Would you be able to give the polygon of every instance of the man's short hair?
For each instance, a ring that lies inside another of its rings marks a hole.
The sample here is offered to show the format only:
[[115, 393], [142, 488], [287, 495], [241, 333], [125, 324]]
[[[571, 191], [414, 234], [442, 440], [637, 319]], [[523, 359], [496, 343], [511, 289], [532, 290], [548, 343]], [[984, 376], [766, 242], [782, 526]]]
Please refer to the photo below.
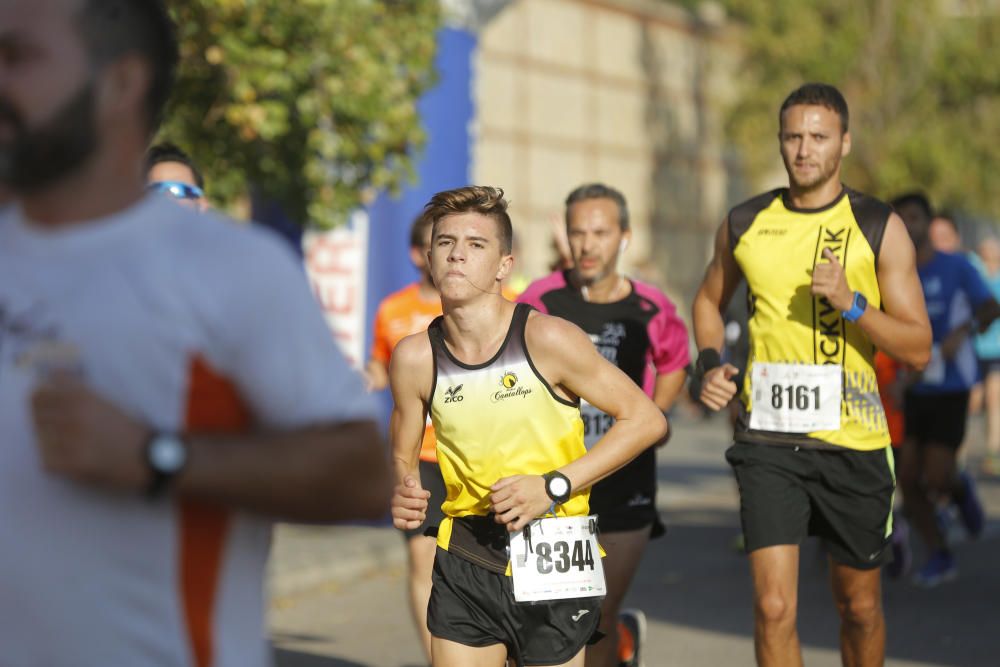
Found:
[[173, 24], [162, 0], [84, 0], [76, 20], [93, 64], [104, 65], [130, 53], [138, 53], [150, 66], [151, 78], [146, 97], [147, 124], [150, 136], [158, 127], [172, 87], [178, 59], [178, 48]]
[[169, 142], [162, 142], [149, 148], [146, 154], [144, 172], [147, 178], [150, 172], [155, 165], [168, 162], [183, 164], [191, 170], [195, 183], [199, 188], [204, 189], [203, 176], [189, 155], [179, 147]]
[[422, 217], [426, 217], [435, 228], [440, 220], [448, 215], [466, 213], [477, 213], [487, 216], [495, 222], [502, 252], [506, 255], [511, 253], [513, 240], [512, 224], [507, 210], [508, 203], [501, 188], [486, 186], [469, 186], [436, 193], [425, 207]]
[[849, 126], [849, 112], [847, 102], [839, 90], [834, 86], [823, 83], [806, 83], [788, 95], [782, 104], [779, 113], [779, 127], [785, 111], [792, 106], [801, 105], [822, 106], [835, 112], [840, 116], [842, 133], [847, 133]]
[[425, 235], [428, 229], [432, 227], [433, 221], [428, 217], [426, 210], [414, 219], [410, 229], [410, 247], [422, 249], [425, 247]]
[[933, 219], [934, 215], [933, 209], [928, 198], [921, 192], [910, 192], [902, 195], [898, 196], [891, 201], [892, 208], [898, 211], [901, 208], [907, 206], [914, 206], [924, 214], [928, 223]]
[[601, 183], [591, 183], [579, 186], [568, 195], [565, 201], [565, 221], [569, 226], [570, 218], [570, 208], [572, 204], [586, 200], [599, 199], [611, 199], [618, 207], [618, 220], [621, 231], [628, 231], [630, 226], [628, 208], [624, 197], [620, 191]]

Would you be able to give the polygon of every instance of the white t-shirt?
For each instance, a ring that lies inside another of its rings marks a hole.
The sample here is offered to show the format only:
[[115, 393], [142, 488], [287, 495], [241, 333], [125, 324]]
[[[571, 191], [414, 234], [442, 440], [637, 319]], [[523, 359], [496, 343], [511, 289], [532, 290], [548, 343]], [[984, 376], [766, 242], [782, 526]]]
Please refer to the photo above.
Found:
[[30, 416], [28, 399], [39, 378], [52, 366], [80, 372], [88, 385], [155, 429], [169, 432], [234, 431], [253, 426], [277, 429], [374, 417], [374, 407], [337, 348], [293, 252], [268, 232], [209, 215], [199, 215], [156, 195], [119, 214], [52, 232], [27, 224], [16, 206], [0, 212], [0, 661], [5, 666], [141, 667], [145, 666], [256, 667], [270, 663], [264, 632], [263, 574], [272, 526], [263, 519], [171, 498], [154, 501], [79, 484], [42, 471]]

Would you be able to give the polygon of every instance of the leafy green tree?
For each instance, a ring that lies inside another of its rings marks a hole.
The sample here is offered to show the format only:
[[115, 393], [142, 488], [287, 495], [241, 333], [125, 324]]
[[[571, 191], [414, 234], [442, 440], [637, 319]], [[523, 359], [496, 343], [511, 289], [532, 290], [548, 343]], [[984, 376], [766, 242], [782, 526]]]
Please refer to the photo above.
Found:
[[806, 81], [823, 81], [837, 85], [845, 95], [851, 108], [853, 154], [845, 163], [845, 180], [853, 186], [886, 198], [906, 189], [923, 188], [937, 204], [1000, 217], [1000, 187], [995, 183], [1000, 163], [1000, 8], [990, 0], [721, 0], [731, 20], [739, 24], [742, 62], [735, 105], [728, 116], [728, 137], [740, 151], [751, 178], [771, 175], [778, 166], [777, 111], [786, 94]]
[[188, 149], [207, 173], [210, 197], [227, 206], [246, 194], [248, 187], [279, 203], [293, 220], [323, 227], [336, 225], [374, 189], [395, 189], [412, 176], [411, 158], [426, 140], [414, 103], [434, 81], [433, 62], [440, 13], [438, 0], [178, 0], [169, 4], [178, 28], [182, 60], [176, 87], [160, 136]]

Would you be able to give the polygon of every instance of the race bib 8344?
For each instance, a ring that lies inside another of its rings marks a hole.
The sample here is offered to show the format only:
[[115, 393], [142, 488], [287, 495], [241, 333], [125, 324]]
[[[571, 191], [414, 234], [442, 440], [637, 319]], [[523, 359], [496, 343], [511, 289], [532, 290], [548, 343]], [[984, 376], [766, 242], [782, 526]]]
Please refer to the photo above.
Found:
[[596, 527], [596, 516], [545, 518], [533, 521], [525, 529], [510, 536], [509, 540], [512, 577], [515, 601], [527, 602], [586, 597], [605, 596], [606, 588]]

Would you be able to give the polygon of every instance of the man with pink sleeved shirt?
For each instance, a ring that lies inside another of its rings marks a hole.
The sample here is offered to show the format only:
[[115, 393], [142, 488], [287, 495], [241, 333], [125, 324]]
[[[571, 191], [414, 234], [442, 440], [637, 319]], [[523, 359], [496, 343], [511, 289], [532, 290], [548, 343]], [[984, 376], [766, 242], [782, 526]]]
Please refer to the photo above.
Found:
[[[618, 261], [631, 239], [627, 205], [621, 192], [596, 182], [579, 186], [565, 200], [566, 229], [573, 260], [572, 269], [557, 271], [531, 284], [518, 299], [548, 314], [563, 317], [585, 330], [601, 353], [643, 388], [663, 411], [669, 410], [684, 383], [689, 360], [688, 333], [672, 302], [656, 287], [628, 278], [618, 272]], [[591, 513], [598, 516], [601, 541], [607, 552], [604, 564], [607, 586], [599, 630], [608, 637], [587, 649], [587, 667], [641, 666], [645, 619], [640, 610], [618, 612], [648, 541], [665, 533], [656, 508], [656, 476], [655, 447], [650, 447], [625, 467], [592, 487], [590, 502]], [[580, 402], [587, 447], [593, 446], [610, 427], [614, 419], [584, 402]]]

